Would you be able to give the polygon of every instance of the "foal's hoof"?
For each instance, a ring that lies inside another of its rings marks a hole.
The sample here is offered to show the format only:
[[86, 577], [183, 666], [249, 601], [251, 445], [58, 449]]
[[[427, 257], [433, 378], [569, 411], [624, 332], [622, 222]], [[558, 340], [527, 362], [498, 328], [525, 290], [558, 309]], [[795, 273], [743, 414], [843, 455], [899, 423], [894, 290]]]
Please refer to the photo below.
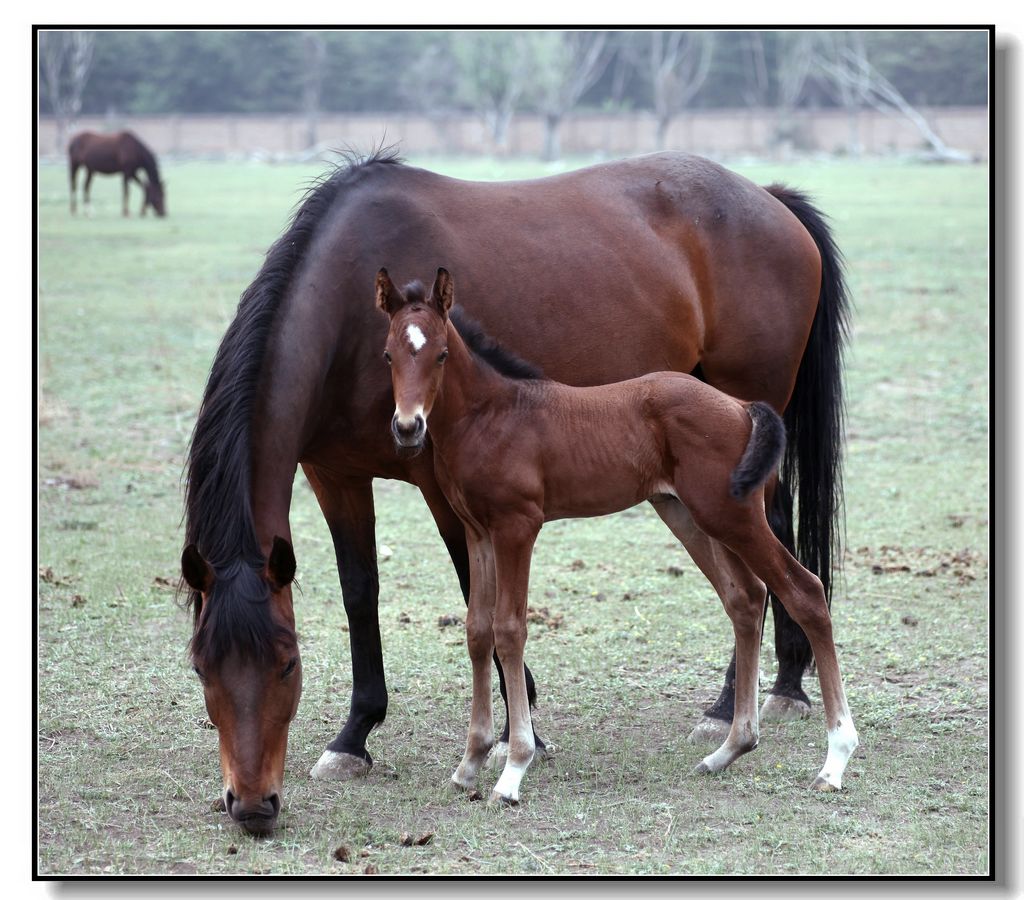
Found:
[[825, 793], [841, 791], [841, 784], [836, 784], [819, 775], [814, 781], [811, 786], [811, 789], [815, 791]]
[[497, 806], [504, 807], [515, 807], [519, 806], [519, 800], [515, 798], [505, 796], [494, 790], [490, 796], [488, 803], [489, 808]]
[[689, 737], [689, 742], [699, 744], [718, 746], [722, 744], [730, 733], [731, 723], [723, 720], [704, 715], [694, 728]]
[[785, 722], [794, 721], [808, 717], [811, 713], [811, 706], [806, 702], [799, 699], [773, 694], [769, 694], [760, 711], [760, 720], [766, 722]]
[[713, 774], [713, 770], [708, 766], [706, 762], [702, 761], [691, 771], [694, 775], [704, 775]]
[[311, 777], [318, 780], [346, 781], [365, 775], [370, 771], [371, 763], [362, 758], [351, 754], [325, 750], [310, 772]]

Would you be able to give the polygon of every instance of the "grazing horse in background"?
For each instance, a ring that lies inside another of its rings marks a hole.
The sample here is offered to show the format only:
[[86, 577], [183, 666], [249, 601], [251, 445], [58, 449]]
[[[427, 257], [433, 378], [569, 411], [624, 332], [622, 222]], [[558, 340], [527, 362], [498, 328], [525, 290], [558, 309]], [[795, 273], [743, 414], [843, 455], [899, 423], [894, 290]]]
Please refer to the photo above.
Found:
[[[111, 174], [121, 173], [123, 177], [123, 216], [129, 216], [128, 202], [129, 182], [134, 179], [144, 191], [144, 199], [140, 212], [143, 216], [150, 205], [158, 216], [163, 217], [166, 213], [164, 184], [160, 180], [156, 158], [152, 151], [130, 131], [123, 131], [113, 134], [102, 134], [86, 131], [76, 135], [69, 144], [69, 162], [71, 197], [70, 207], [72, 215], [76, 212], [77, 172], [82, 165], [86, 168], [86, 177], [83, 189], [83, 201], [88, 211], [90, 203], [90, 189], [94, 173]], [[148, 180], [144, 182], [137, 174], [140, 169], [144, 170]]]
[[451, 780], [470, 790], [493, 745], [491, 656], [495, 651], [504, 670], [510, 726], [506, 763], [490, 800], [517, 804], [521, 780], [536, 753], [522, 658], [527, 635], [528, 585], [533, 547], [543, 524], [559, 518], [599, 516], [621, 511], [653, 497], [669, 496], [681, 505], [673, 531], [714, 586], [732, 621], [736, 640], [736, 698], [732, 727], [720, 748], [704, 758], [697, 772], [718, 772], [758, 745], [758, 659], [767, 582], [810, 640], [817, 665], [827, 726], [828, 758], [812, 786], [823, 791], [840, 790], [843, 770], [858, 743], [838, 667], [828, 607], [821, 582], [794, 559], [768, 526], [763, 485], [777, 468], [785, 447], [785, 423], [767, 403], [737, 401], [690, 375], [663, 371], [610, 385], [579, 388], [540, 378], [510, 378], [470, 349], [453, 322], [454, 281], [441, 267], [428, 297], [418, 281], [398, 291], [383, 268], [376, 277], [376, 300], [390, 322], [384, 355], [389, 365], [396, 405], [390, 426], [398, 448], [420, 451], [430, 433], [435, 470], [443, 493], [465, 526], [471, 567], [467, 641], [473, 668], [473, 702], [466, 752]]
[[[510, 351], [524, 353], [554, 379], [578, 386], [606, 384], [661, 370], [692, 373], [735, 398], [764, 401], [785, 416], [787, 448], [767, 517], [784, 544], [792, 545], [791, 489], [798, 504], [797, 557], [828, 586], [834, 552], [842, 423], [841, 362], [846, 301], [839, 256], [824, 220], [803, 195], [781, 187], [763, 188], [707, 160], [679, 153], [652, 154], [531, 181], [474, 184], [402, 164], [391, 151], [342, 166], [311, 189], [243, 297], [216, 354], [193, 433], [187, 466], [183, 567], [194, 624], [192, 654], [218, 734], [227, 811], [252, 831], [271, 827], [280, 806], [288, 725], [301, 685], [290, 581], [295, 569], [289, 514], [295, 471], [300, 465], [317, 498], [334, 543], [349, 631], [352, 683], [349, 716], [311, 771], [315, 778], [345, 779], [369, 770], [368, 734], [385, 720], [388, 701], [379, 623], [372, 479], [395, 478], [418, 486], [445, 544], [467, 601], [471, 584], [465, 529], [437, 484], [429, 443], [418, 456], [397, 452], [385, 423], [395, 407], [391, 382], [378, 356], [387, 328], [367, 294], [381, 263], [403, 283], [434, 267], [439, 256], [460, 273], [460, 305]], [[806, 638], [773, 597], [779, 675], [761, 712], [763, 720], [810, 710], [800, 679], [812, 657]], [[731, 663], [721, 694], [694, 731], [719, 743], [733, 717], [735, 665]], [[687, 512], [673, 495], [654, 496], [653, 505], [672, 530], [688, 528]], [[536, 690], [529, 668], [524, 669], [530, 703]]]

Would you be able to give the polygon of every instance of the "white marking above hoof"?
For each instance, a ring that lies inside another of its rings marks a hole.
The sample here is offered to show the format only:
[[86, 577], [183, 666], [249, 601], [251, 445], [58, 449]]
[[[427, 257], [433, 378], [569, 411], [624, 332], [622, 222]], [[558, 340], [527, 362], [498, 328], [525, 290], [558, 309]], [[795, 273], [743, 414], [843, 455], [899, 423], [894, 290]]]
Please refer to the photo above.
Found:
[[349, 754], [325, 750], [310, 772], [311, 777], [318, 780], [324, 780], [347, 781], [367, 774], [371, 768], [371, 764], [359, 757]]
[[690, 734], [688, 739], [690, 743], [711, 745], [720, 745], [728, 737], [731, 727], [730, 723], [719, 719], [703, 716]]
[[801, 700], [773, 694], [769, 694], [762, 707], [759, 716], [761, 721], [770, 722], [783, 722], [794, 721], [806, 718], [811, 715], [811, 708], [809, 704]]

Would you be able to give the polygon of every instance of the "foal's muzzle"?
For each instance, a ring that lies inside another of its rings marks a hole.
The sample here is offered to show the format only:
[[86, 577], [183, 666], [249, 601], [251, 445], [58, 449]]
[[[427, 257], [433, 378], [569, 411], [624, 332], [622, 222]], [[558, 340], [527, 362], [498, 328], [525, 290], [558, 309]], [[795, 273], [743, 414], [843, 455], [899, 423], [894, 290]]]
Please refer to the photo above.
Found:
[[417, 448], [422, 446], [426, 435], [426, 421], [420, 414], [416, 414], [411, 420], [401, 421], [396, 411], [392, 421], [392, 433], [397, 444], [404, 448]]

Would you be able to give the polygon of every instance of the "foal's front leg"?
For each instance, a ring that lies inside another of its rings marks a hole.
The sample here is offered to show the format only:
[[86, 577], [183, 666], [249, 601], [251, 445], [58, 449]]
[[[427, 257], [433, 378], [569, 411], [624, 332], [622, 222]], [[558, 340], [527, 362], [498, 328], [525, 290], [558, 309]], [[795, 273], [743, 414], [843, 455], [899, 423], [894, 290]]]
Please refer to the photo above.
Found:
[[452, 776], [452, 782], [467, 790], [474, 787], [477, 775], [486, 760], [494, 739], [492, 701], [491, 660], [494, 647], [492, 626], [495, 603], [495, 581], [493, 553], [489, 541], [475, 539], [467, 535], [470, 561], [470, 597], [466, 622], [467, 644], [472, 665], [472, 706], [465, 753], [461, 762]]
[[505, 673], [510, 731], [505, 766], [490, 797], [490, 803], [518, 804], [520, 783], [536, 754], [524, 668], [524, 650], [527, 634], [526, 626], [529, 572], [533, 548], [540, 525], [523, 521], [520, 527], [493, 536], [497, 582], [497, 597], [493, 626], [495, 649]]

